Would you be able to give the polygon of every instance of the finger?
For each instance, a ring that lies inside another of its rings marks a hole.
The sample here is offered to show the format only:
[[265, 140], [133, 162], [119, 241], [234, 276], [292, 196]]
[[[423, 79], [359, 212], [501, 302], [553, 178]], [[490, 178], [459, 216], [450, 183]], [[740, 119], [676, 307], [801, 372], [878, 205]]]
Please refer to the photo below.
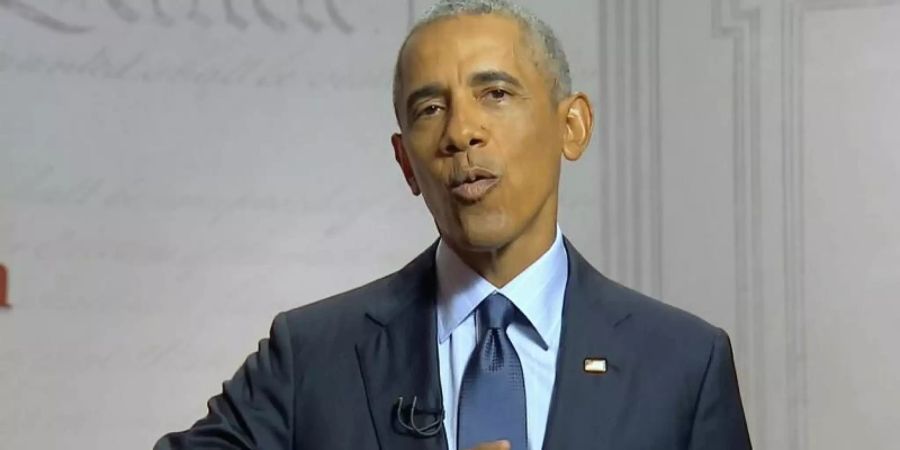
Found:
[[499, 440], [501, 441], [496, 441], [483, 443], [470, 450], [511, 450], [511, 445], [509, 441], [503, 440]]

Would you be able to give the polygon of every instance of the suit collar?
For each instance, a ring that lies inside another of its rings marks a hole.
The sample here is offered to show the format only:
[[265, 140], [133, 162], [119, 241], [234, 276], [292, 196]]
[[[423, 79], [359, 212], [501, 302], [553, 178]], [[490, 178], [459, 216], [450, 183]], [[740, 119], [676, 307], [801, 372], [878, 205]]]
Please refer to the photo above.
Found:
[[436, 270], [438, 286], [437, 310], [439, 342], [444, 342], [452, 333], [488, 295], [498, 291], [508, 298], [531, 324], [532, 338], [546, 351], [551, 343], [555, 346], [558, 336], [553, 336], [553, 331], [558, 330], [567, 276], [567, 255], [561, 232], [557, 225], [555, 239], [547, 251], [504, 286], [497, 288], [467, 265], [444, 241], [440, 241], [436, 253]]
[[610, 293], [614, 289], [620, 286], [597, 271], [575, 248], [568, 239], [564, 237], [563, 241], [567, 250], [569, 269], [569, 276], [566, 287], [566, 297], [572, 299], [573, 309], [583, 309], [590, 314], [590, 320], [601, 322], [608, 328], [613, 329], [630, 317], [632, 313], [630, 305], [627, 301], [623, 301]]
[[[569, 262], [569, 274], [564, 303], [560, 350], [557, 360], [557, 371], [543, 448], [548, 449], [597, 447], [608, 449], [619, 412], [623, 411], [633, 352], [623, 337], [620, 327], [631, 317], [630, 305], [612, 292], [617, 286], [593, 268], [566, 239]], [[607, 360], [607, 372], [603, 374], [588, 373], [584, 369], [585, 358], [602, 358]]]
[[[442, 430], [432, 437], [418, 436], [408, 432], [397, 419], [398, 398], [403, 398], [404, 407], [408, 407], [415, 398], [418, 410], [442, 411], [443, 400], [441, 394], [436, 339], [434, 252], [437, 244], [433, 245], [414, 260], [387, 280], [386, 298], [372, 298], [366, 315], [377, 325], [357, 343], [356, 350], [371, 416], [381, 448], [396, 450], [446, 450], [446, 437]], [[422, 413], [415, 416], [416, 422], [422, 426], [443, 418], [438, 414]], [[404, 419], [408, 419], [409, 410], [405, 409]]]
[[[616, 414], [623, 406], [632, 352], [618, 330], [631, 316], [629, 304], [613, 293], [617, 285], [598, 272], [582, 257], [567, 239], [563, 238], [568, 260], [568, 279], [566, 284], [560, 347], [557, 363], [557, 372], [544, 443], [544, 449], [575, 448], [606, 443], [615, 425]], [[446, 437], [443, 431], [431, 438], [417, 438], [406, 433], [397, 425], [394, 415], [397, 398], [403, 396], [407, 402], [414, 396], [418, 398], [419, 405], [427, 409], [440, 409], [443, 404], [437, 355], [437, 331], [435, 307], [436, 286], [435, 261], [436, 242], [405, 267], [387, 279], [386, 298], [372, 298], [366, 315], [375, 323], [372, 333], [363, 337], [356, 348], [371, 415], [381, 447], [396, 450], [446, 450]], [[607, 358], [609, 371], [602, 375], [587, 374], [583, 371], [584, 358]], [[434, 420], [435, 416], [426, 414], [418, 417], [424, 423]]]
[[430, 300], [434, 300], [436, 286], [435, 269], [435, 253], [440, 240], [436, 240], [427, 249], [398, 271], [387, 277], [387, 294], [384, 298], [374, 299], [369, 304], [365, 314], [379, 326], [387, 326], [392, 322], [407, 308], [416, 303], [426, 303]]
[[[429, 247], [401, 269], [388, 277], [388, 296], [370, 303], [366, 315], [380, 325], [385, 326], [394, 320], [396, 315], [416, 300], [422, 300], [422, 296], [429, 296], [430, 301], [435, 299], [436, 291], [435, 256], [440, 240], [435, 240]], [[574, 296], [584, 300], [587, 308], [594, 312], [598, 319], [610, 327], [614, 327], [629, 317], [631, 313], [627, 303], [619, 302], [605, 294], [616, 284], [598, 272], [576, 249], [568, 238], [563, 235], [562, 239], [568, 264], [568, 274], [565, 291], [567, 297]]]

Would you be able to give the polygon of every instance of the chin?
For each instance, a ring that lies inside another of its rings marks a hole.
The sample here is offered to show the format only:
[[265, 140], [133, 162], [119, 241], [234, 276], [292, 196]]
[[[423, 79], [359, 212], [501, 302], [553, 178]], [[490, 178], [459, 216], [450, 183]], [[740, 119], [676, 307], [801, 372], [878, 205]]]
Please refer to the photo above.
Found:
[[499, 249], [511, 242], [516, 234], [512, 221], [505, 214], [499, 213], [489, 214], [466, 215], [460, 218], [457, 236], [458, 240], [457, 244], [471, 250], [481, 250], [486, 251]]

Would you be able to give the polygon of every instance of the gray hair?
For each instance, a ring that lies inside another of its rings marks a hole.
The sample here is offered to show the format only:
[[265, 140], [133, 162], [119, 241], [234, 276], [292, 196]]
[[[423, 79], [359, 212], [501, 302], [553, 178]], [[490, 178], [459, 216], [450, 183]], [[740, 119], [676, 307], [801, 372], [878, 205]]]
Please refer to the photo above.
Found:
[[544, 22], [523, 8], [505, 0], [439, 0], [412, 27], [398, 53], [394, 71], [393, 86], [393, 101], [395, 113], [399, 111], [398, 107], [401, 93], [401, 81], [400, 58], [410, 36], [420, 28], [445, 18], [463, 15], [478, 15], [497, 14], [517, 20], [525, 33], [531, 37], [534, 44], [538, 44], [536, 50], [543, 53], [543, 61], [538, 61], [551, 83], [551, 96], [556, 102], [571, 94], [571, 79], [569, 65], [561, 44], [552, 29]]

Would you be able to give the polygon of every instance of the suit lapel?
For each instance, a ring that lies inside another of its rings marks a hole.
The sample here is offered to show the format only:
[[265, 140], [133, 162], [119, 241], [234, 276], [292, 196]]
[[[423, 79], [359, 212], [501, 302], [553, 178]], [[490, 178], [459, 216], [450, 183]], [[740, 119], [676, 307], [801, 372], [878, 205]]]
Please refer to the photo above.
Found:
[[[631, 352], [615, 328], [630, 316], [626, 306], [605, 295], [612, 282], [604, 277], [586, 262], [570, 243], [565, 240], [569, 262], [569, 275], [564, 298], [562, 327], [555, 385], [549, 413], [543, 449], [610, 448], [610, 437], [623, 408], [628, 385]], [[592, 374], [584, 371], [584, 358], [606, 358], [608, 367], [606, 374]]]
[[[388, 299], [372, 299], [372, 306], [367, 314], [373, 324], [372, 332], [357, 344], [357, 353], [367, 395], [370, 412], [381, 448], [389, 450], [446, 450], [446, 438], [443, 431], [432, 437], [414, 437], [400, 426], [395, 415], [398, 397], [403, 397], [405, 405], [409, 405], [414, 396], [418, 399], [417, 408], [441, 410], [443, 406], [437, 352], [435, 307], [436, 281], [434, 266], [434, 253], [436, 245], [432, 246], [389, 280]], [[428, 414], [416, 415], [419, 426], [435, 421], [439, 416]]]

